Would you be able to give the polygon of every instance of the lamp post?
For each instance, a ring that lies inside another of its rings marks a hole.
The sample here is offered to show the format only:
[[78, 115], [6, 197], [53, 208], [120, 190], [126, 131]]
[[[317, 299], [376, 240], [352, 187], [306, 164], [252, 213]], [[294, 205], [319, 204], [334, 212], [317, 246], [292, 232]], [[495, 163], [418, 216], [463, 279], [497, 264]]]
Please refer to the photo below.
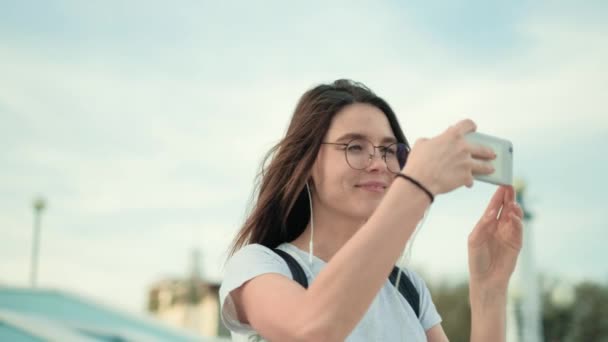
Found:
[[519, 330], [519, 336], [522, 341], [531, 342], [541, 341], [543, 336], [540, 303], [540, 293], [538, 283], [536, 265], [534, 254], [534, 245], [532, 224], [533, 215], [528, 209], [525, 199], [526, 183], [521, 180], [517, 180], [514, 185], [516, 192], [516, 200], [519, 204], [524, 212], [523, 247], [520, 253], [518, 264], [518, 270], [519, 276], [516, 282], [520, 290], [520, 297], [518, 303], [518, 308], [521, 315], [518, 322]]
[[46, 203], [45, 199], [41, 197], [37, 197], [33, 202], [34, 216], [34, 222], [32, 242], [31, 258], [30, 279], [30, 286], [35, 288], [37, 281], [38, 255], [39, 253], [40, 227], [42, 210], [43, 212], [46, 207]]

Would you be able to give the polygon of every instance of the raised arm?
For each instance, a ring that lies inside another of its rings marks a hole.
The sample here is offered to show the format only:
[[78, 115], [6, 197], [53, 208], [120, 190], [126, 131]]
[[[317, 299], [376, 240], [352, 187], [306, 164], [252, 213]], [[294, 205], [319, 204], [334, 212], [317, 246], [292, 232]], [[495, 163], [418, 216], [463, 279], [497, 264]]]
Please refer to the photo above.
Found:
[[514, 191], [512, 187], [500, 187], [493, 196], [484, 214], [470, 235], [468, 244], [470, 277], [469, 288], [472, 318], [471, 335], [471, 341], [475, 342], [488, 341], [505, 341], [506, 335], [506, 308], [508, 283], [516, 264], [517, 258], [522, 246], [522, 222], [523, 212], [514, 199]]

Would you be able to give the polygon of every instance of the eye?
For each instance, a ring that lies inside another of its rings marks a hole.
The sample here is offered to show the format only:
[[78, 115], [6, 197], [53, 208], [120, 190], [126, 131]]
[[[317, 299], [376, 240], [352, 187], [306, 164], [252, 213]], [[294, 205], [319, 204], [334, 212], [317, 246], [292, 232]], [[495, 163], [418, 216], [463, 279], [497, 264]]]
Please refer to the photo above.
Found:
[[380, 152], [381, 152], [387, 156], [391, 157], [396, 155], [397, 152], [396, 147], [397, 146], [390, 146], [388, 147], [382, 146], [379, 148]]
[[363, 146], [359, 144], [351, 144], [347, 146], [347, 150], [350, 152], [359, 152], [363, 151]]

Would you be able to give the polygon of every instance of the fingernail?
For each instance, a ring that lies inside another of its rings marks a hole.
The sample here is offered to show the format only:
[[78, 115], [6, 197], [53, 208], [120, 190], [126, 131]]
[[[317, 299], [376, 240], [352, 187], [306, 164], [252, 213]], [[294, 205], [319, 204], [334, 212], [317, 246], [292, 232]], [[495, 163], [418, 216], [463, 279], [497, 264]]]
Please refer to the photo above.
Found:
[[490, 218], [495, 218], [496, 216], [495, 212], [497, 211], [494, 209], [492, 209], [492, 211], [491, 209], [489, 213], [488, 211], [487, 217]]

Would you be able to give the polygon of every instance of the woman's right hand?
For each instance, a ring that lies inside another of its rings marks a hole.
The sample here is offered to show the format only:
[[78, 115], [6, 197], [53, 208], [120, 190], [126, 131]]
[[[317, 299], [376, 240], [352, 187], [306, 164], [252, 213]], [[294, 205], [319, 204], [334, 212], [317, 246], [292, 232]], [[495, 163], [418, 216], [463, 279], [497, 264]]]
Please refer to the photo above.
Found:
[[473, 184], [473, 174], [491, 174], [494, 170], [488, 161], [497, 157], [492, 150], [481, 145], [472, 144], [465, 140], [465, 135], [476, 130], [476, 124], [471, 120], [463, 120], [452, 126], [438, 136], [431, 138], [421, 138], [416, 141], [410, 153], [405, 166], [402, 172], [416, 179], [429, 189], [434, 195], [448, 192], [464, 185], [470, 188]]

